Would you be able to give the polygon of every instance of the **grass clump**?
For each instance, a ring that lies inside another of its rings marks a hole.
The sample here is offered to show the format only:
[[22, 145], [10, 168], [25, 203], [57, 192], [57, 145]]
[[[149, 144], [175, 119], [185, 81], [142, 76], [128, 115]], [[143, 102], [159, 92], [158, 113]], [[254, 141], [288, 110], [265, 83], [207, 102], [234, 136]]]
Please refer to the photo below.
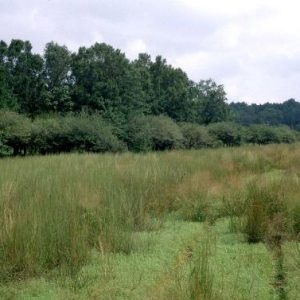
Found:
[[212, 299], [216, 299], [216, 295], [214, 294], [213, 283], [214, 277], [210, 264], [211, 264], [210, 259], [211, 254], [212, 256], [212, 239], [210, 236], [211, 232], [207, 232], [208, 234], [204, 239], [204, 240], [200, 242], [198, 247], [193, 252], [194, 257], [193, 260], [193, 266], [191, 272], [189, 281], [190, 283], [189, 292], [190, 290], [190, 300], [196, 300], [206, 299], [208, 300]]
[[248, 243], [253, 243], [262, 242], [268, 240], [271, 242], [275, 239], [281, 238], [287, 232], [287, 228], [284, 225], [287, 215], [287, 211], [286, 204], [284, 200], [284, 195], [278, 183], [260, 186], [257, 184], [250, 184], [247, 191], [244, 231], [247, 236]]

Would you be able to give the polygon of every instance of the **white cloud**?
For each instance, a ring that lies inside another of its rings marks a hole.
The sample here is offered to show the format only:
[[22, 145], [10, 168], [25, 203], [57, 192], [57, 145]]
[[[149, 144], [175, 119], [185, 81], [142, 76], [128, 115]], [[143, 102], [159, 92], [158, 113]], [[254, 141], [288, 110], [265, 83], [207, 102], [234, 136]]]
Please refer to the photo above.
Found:
[[147, 47], [145, 43], [142, 39], [138, 39], [131, 41], [127, 44], [126, 49], [125, 51], [127, 56], [131, 59], [136, 59], [139, 53], [143, 53], [147, 51]]

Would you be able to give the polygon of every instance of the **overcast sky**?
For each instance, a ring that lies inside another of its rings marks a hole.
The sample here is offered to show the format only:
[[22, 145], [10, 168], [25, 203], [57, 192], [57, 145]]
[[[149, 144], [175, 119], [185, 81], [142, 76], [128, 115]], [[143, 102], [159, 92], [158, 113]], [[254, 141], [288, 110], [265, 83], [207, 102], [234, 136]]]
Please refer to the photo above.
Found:
[[134, 59], [139, 52], [147, 52], [154, 56], [161, 53], [172, 65], [180, 67], [195, 81], [202, 79], [211, 78], [224, 85], [230, 101], [245, 101], [249, 103], [280, 102], [292, 97], [300, 100], [300, 1], [294, 0], [188, 0], [0, 0], [0, 38], [8, 42], [13, 38], [27, 39], [31, 41], [35, 52], [42, 52], [46, 43], [52, 40], [65, 45], [74, 50], [83, 45], [88, 46], [96, 42], [104, 42], [122, 50], [130, 59]]

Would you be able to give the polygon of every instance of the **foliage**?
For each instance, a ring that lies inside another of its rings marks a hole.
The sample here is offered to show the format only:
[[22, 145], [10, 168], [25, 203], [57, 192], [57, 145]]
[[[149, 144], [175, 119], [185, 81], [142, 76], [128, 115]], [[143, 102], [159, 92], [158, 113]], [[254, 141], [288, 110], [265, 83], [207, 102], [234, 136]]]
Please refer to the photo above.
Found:
[[136, 151], [163, 150], [167, 150], [180, 148], [182, 145], [183, 137], [180, 129], [178, 125], [169, 118], [164, 116], [140, 116], [132, 119], [129, 124], [128, 129], [129, 130], [128, 135], [129, 139], [128, 141], [129, 149]]
[[191, 88], [191, 103], [192, 109], [190, 119], [192, 122], [196, 122], [200, 124], [204, 124], [206, 125], [211, 123], [218, 122], [227, 121], [229, 117], [229, 109], [226, 103], [226, 99], [227, 100], [223, 85], [217, 85], [217, 83], [211, 79], [207, 80], [202, 80], [198, 83], [192, 83]]
[[223, 122], [219, 123], [215, 123], [208, 126], [208, 130], [211, 135], [216, 139], [222, 142], [224, 145], [229, 146], [237, 146], [241, 144], [242, 137], [241, 132], [241, 127], [234, 123], [226, 122]]
[[129, 120], [128, 128], [127, 136], [128, 134], [127, 141], [129, 150], [136, 151], [148, 151], [152, 150], [153, 145], [152, 144], [152, 130], [151, 125], [150, 118], [146, 116], [137, 116], [135, 117], [134, 117]]
[[179, 126], [169, 118], [164, 116], [154, 116], [149, 118], [148, 116], [151, 129], [152, 149], [155, 150], [167, 150], [179, 148], [181, 147], [183, 141], [183, 137]]
[[203, 148], [212, 147], [217, 143], [209, 133], [206, 127], [196, 124], [192, 123], [188, 123], [184, 122], [186, 123], [181, 123], [179, 124], [184, 138], [184, 143], [183, 141], [184, 148], [189, 149], [198, 149]]
[[176, 121], [189, 121], [207, 124], [211, 122], [222, 121], [227, 118], [227, 110], [226, 97], [223, 87], [211, 80], [201, 81], [197, 84], [189, 80], [187, 75], [182, 69], [171, 67], [163, 57], [157, 56], [153, 61], [147, 53], [141, 53], [136, 61], [130, 62], [121, 51], [103, 43], [96, 43], [90, 47], [80, 47], [76, 53], [71, 53], [66, 46], [61, 46], [54, 42], [46, 43], [43, 57], [37, 54], [33, 54], [30, 41], [12, 40], [8, 46], [4, 41], [0, 41], [0, 108], [15, 110], [34, 118], [41, 114], [54, 113], [64, 114], [70, 111], [79, 112], [83, 109], [91, 113], [98, 113], [124, 133], [127, 121], [137, 115], [148, 114], [158, 116], [162, 114], [170, 117]]
[[44, 154], [51, 153], [77, 151], [98, 152], [117, 152], [126, 149], [125, 145], [114, 135], [111, 127], [106, 124], [100, 116], [96, 115], [90, 116], [84, 113], [82, 113], [76, 116], [72, 115], [68, 115], [64, 117], [59, 116], [48, 118], [44, 118], [38, 119], [33, 122], [32, 135], [32, 143], [31, 143], [33, 152], [38, 152]]
[[46, 44], [44, 55], [44, 67], [45, 69], [44, 74], [45, 90], [43, 94], [43, 104], [42, 110], [48, 112], [63, 112], [71, 110], [73, 104], [71, 100], [70, 90], [71, 82], [71, 55], [66, 46], [60, 46], [53, 42]]
[[42, 101], [42, 94], [44, 85], [43, 78], [43, 60], [40, 55], [32, 53], [32, 47], [29, 41], [16, 40], [12, 40], [10, 44], [7, 48], [6, 54], [4, 58], [5, 63], [4, 64], [7, 71], [7, 76], [6, 81], [9, 88], [18, 101], [16, 105], [20, 111], [32, 117], [33, 116], [40, 112], [40, 104]]
[[298, 140], [299, 140], [298, 134], [294, 131], [287, 127], [283, 126], [278, 127], [274, 127], [267, 125], [262, 125], [256, 124], [258, 125], [252, 125], [245, 129], [245, 133], [244, 138], [245, 142], [250, 143], [259, 144], [282, 143], [292, 143]]
[[[102, 152], [110, 151], [114, 152], [129, 149], [133, 151], [165, 150], [182, 148], [193, 149], [225, 145], [238, 147], [242, 142], [257, 144], [282, 143], [292, 143], [299, 140], [299, 135], [288, 128], [296, 129], [300, 126], [299, 111], [299, 103], [292, 99], [280, 104], [248, 105], [244, 103], [228, 104], [224, 87], [211, 79], [194, 82], [190, 80], [185, 72], [168, 64], [166, 59], [160, 56], [153, 58], [146, 53], [141, 53], [136, 60], [131, 61], [118, 49], [104, 43], [96, 43], [89, 47], [80, 47], [77, 52], [71, 53], [66, 46], [62, 46], [52, 42], [46, 44], [43, 56], [33, 53], [31, 42], [16, 39], [7, 44], [0, 40], [0, 110], [6, 111], [4, 119], [0, 121], [5, 123], [9, 114], [12, 125], [5, 125], [5, 134], [1, 132], [1, 155], [35, 153], [43, 154], [75, 151]], [[231, 122], [231, 119], [249, 127], [241, 127]], [[279, 126], [283, 123], [290, 127]]]
[[13, 149], [13, 155], [21, 154], [21, 153], [25, 155], [30, 139], [31, 129], [31, 125], [30, 120], [23, 116], [14, 112], [4, 110], [0, 110], [0, 139], [4, 145]]
[[84, 108], [93, 111], [99, 111], [102, 116], [117, 126], [121, 126], [126, 122], [128, 115], [146, 110], [146, 106], [140, 79], [140, 75], [137, 71], [121, 51], [105, 44], [97, 43], [89, 48], [81, 47], [77, 54], [73, 54], [72, 59], [72, 72], [75, 82], [73, 89], [72, 96], [74, 104], [74, 109], [78, 111]]
[[234, 113], [234, 120], [239, 123], [245, 125], [256, 124], [279, 125], [286, 125], [294, 129], [300, 128], [300, 103], [292, 99], [290, 99], [282, 103], [277, 103], [253, 104], [249, 105], [243, 102], [241, 103], [231, 103], [230, 106]]

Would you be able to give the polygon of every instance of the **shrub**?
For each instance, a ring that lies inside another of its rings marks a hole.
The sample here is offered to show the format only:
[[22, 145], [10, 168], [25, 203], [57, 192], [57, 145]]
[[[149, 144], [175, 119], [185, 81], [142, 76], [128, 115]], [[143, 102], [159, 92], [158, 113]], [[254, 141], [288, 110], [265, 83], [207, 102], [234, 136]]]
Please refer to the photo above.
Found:
[[0, 135], [0, 157], [5, 156], [10, 154], [10, 150], [9, 147], [5, 145], [3, 141], [1, 139], [1, 133]]
[[225, 145], [230, 146], [236, 146], [241, 144], [241, 132], [240, 134], [241, 129], [239, 125], [229, 122], [221, 122], [219, 123], [215, 123], [208, 126], [209, 134], [216, 139], [220, 141]]
[[29, 119], [24, 116], [11, 111], [1, 110], [0, 113], [0, 140], [2, 140], [3, 147], [4, 146], [11, 148], [13, 151], [14, 155], [22, 154], [26, 154], [28, 143], [29, 145], [31, 130], [31, 124]]
[[276, 128], [279, 139], [281, 143], [289, 143], [287, 144], [293, 143], [299, 140], [299, 135], [298, 133], [287, 126], [281, 126]]
[[132, 118], [129, 122], [127, 132], [127, 142], [129, 150], [136, 151], [148, 151], [152, 149], [153, 148], [152, 141], [151, 125], [150, 118], [146, 116], [139, 116]]
[[128, 129], [128, 139], [129, 149], [136, 151], [161, 150], [167, 150], [180, 148], [182, 146], [183, 138], [180, 128], [174, 121], [168, 117], [162, 116], [140, 116], [132, 119], [129, 124]]
[[60, 136], [62, 132], [61, 122], [60, 122], [58, 117], [49, 117], [47, 118], [42, 118], [35, 120], [32, 126], [31, 137], [31, 151], [34, 153], [38, 152], [42, 154], [53, 153], [59, 152], [60, 148]]
[[68, 116], [63, 119], [61, 119], [63, 131], [62, 138], [65, 142], [65, 144], [70, 146], [73, 150], [93, 152], [116, 152], [121, 151], [126, 149], [125, 145], [121, 142], [118, 139], [113, 133], [112, 127], [106, 124], [100, 116], [96, 115], [88, 115], [83, 113], [78, 116]]
[[149, 118], [151, 128], [152, 146], [152, 150], [167, 150], [179, 148], [182, 146], [183, 140], [183, 136], [181, 132], [180, 127], [173, 121], [169, 117], [161, 116], [153, 116]]
[[105, 123], [100, 116], [96, 115], [90, 116], [86, 114], [81, 114], [77, 116], [71, 115], [64, 117], [49, 117], [45, 119], [39, 119], [34, 122], [32, 129], [32, 145], [35, 150], [43, 154], [49, 153], [77, 151], [98, 152], [114, 152], [121, 151], [126, 149], [125, 145], [113, 134], [112, 128]]
[[185, 149], [197, 149], [211, 147], [215, 145], [215, 142], [212, 136], [210, 136], [206, 127], [191, 123], [179, 123], [184, 139], [183, 144]]
[[251, 125], [246, 129], [245, 134], [245, 142], [249, 143], [258, 144], [263, 144], [278, 143], [280, 142], [280, 138], [278, 133], [274, 126], [273, 127], [266, 125]]

